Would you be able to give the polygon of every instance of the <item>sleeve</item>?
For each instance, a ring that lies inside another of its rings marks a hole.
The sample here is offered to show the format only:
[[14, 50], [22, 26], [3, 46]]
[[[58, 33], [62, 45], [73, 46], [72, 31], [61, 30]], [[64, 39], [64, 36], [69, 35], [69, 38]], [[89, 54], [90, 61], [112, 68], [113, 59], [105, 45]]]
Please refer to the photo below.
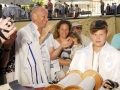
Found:
[[[26, 56], [28, 49], [26, 45], [25, 46], [25, 41], [24, 39], [23, 38], [22, 32], [20, 31], [18, 31], [17, 36], [15, 43], [15, 79], [16, 79], [21, 83], [20, 79], [21, 81], [21, 75], [23, 72], [21, 70], [22, 66], [25, 66], [22, 64], [22, 60], [24, 60], [28, 57]], [[24, 42], [24, 43], [22, 43], [21, 43], [23, 39], [24, 40], [24, 41], [22, 42]], [[25, 52], [26, 52], [26, 53], [25, 54]]]
[[81, 50], [78, 50], [75, 54], [75, 56], [73, 58], [72, 62], [71, 62], [69, 70], [71, 71], [72, 70], [78, 70], [82, 72], [86, 71], [85, 70], [85, 61], [86, 57], [84, 53], [83, 54]]
[[49, 40], [50, 47], [54, 47], [56, 50], [60, 45], [57, 40], [56, 41], [53, 37], [53, 34], [50, 34], [50, 42]]
[[[108, 76], [108, 78], [115, 82], [118, 82], [119, 84], [120, 85], [120, 52], [116, 50], [111, 51], [115, 54], [112, 55], [114, 61], [113, 64], [114, 67], [113, 68], [110, 72]], [[115, 90], [120, 90], [120, 86], [119, 87], [114, 89]]]
[[[31, 74], [30, 70], [32, 66], [32, 68], [35, 67], [36, 64], [34, 63], [30, 54], [30, 51], [29, 46], [33, 48], [35, 47], [37, 48], [39, 47], [36, 47], [36, 43], [38, 42], [34, 41], [34, 44], [31, 40], [30, 42], [30, 39], [28, 35], [28, 31], [27, 33], [26, 30], [22, 29], [19, 31], [18, 32], [17, 37], [15, 43], [16, 43], [15, 46], [15, 79], [17, 79], [21, 85], [27, 85], [31, 83], [32, 83], [32, 79], [35, 80], [34, 78], [35, 74], [34, 76], [35, 73], [33, 73], [33, 78], [31, 78]], [[32, 72], [34, 70], [33, 68]], [[31, 64], [31, 67], [30, 66]]]
[[50, 47], [54, 46], [54, 41], [55, 43], [53, 36], [53, 34], [50, 34], [51, 39], [50, 43]]
[[118, 49], [120, 49], [120, 41], [119, 37], [120, 39], [120, 34], [116, 34], [118, 35], [114, 35], [111, 43], [112, 46]]

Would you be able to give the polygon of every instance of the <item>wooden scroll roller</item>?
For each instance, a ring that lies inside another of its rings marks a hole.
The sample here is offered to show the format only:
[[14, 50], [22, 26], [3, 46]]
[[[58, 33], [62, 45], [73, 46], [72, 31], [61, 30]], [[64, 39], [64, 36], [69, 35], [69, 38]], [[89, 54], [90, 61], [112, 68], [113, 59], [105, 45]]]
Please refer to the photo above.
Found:
[[102, 77], [98, 74], [100, 73], [96, 73], [98, 72], [91, 70], [89, 70], [87, 71], [82, 74], [82, 80], [77, 86], [73, 85], [69, 86], [63, 89], [66, 90], [98, 90], [102, 83]]
[[63, 89], [66, 90], [84, 90], [80, 87], [75, 85], [70, 85], [72, 86], [69, 86]]
[[66, 87], [72, 85], [78, 85], [82, 80], [81, 75], [82, 77], [82, 73], [80, 71], [76, 70], [73, 70], [69, 72], [64, 79], [63, 79], [59, 82], [57, 83], [63, 85]]
[[[71, 71], [67, 74], [65, 78], [64, 78], [59, 82], [57, 83], [59, 84], [53, 84], [45, 88], [44, 90], [62, 90], [66, 87], [72, 85], [78, 85], [82, 80], [81, 75], [82, 77], [82, 73], [80, 71], [76, 70], [73, 70]], [[57, 89], [58, 88], [60, 89]]]
[[82, 90], [98, 90], [101, 85], [102, 85], [102, 81], [103, 81], [101, 76], [98, 72], [91, 70], [87, 70], [89, 71], [84, 72], [82, 76], [82, 80], [83, 79], [78, 86], [82, 88], [84, 89]]
[[43, 89], [45, 90], [64, 90], [64, 86], [57, 84], [53, 84], [49, 86], [45, 88]]

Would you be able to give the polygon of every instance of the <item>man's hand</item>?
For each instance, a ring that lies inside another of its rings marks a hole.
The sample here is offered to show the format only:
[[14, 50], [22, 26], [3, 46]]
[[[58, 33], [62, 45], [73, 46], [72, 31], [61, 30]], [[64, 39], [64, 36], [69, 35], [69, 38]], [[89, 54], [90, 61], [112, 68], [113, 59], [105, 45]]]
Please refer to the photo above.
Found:
[[41, 44], [47, 36], [50, 31], [50, 29], [51, 31], [54, 25], [52, 24], [51, 24], [47, 26], [43, 29], [41, 36], [39, 38], [39, 43]]
[[106, 80], [102, 83], [102, 85], [104, 88], [112, 90], [114, 88], [118, 88], [119, 86], [120, 85], [116, 82], [112, 82], [114, 81], [108, 79]]
[[71, 46], [73, 42], [72, 40], [73, 39], [69, 37], [66, 39], [61, 43], [62, 47], [63, 48], [67, 48]]

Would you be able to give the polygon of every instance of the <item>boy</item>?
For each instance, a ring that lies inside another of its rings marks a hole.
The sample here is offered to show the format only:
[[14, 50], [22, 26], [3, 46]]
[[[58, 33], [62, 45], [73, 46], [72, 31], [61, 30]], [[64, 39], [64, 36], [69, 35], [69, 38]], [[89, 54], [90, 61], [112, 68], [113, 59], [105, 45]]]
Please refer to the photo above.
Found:
[[107, 38], [108, 32], [108, 28], [107, 30], [108, 25], [107, 25], [106, 21], [102, 20], [96, 20], [94, 21], [93, 21], [90, 27], [90, 34], [92, 42], [85, 48], [81, 50], [78, 50], [75, 55], [71, 63], [69, 70], [79, 70], [84, 73], [86, 71], [91, 69], [97, 71], [101, 75], [103, 79], [103, 83], [101, 88], [98, 90], [103, 90], [103, 87], [110, 90], [114, 88], [118, 88], [119, 87], [120, 79], [119, 77], [120, 73], [120, 52], [113, 47], [109, 44], [108, 44], [106, 40]]

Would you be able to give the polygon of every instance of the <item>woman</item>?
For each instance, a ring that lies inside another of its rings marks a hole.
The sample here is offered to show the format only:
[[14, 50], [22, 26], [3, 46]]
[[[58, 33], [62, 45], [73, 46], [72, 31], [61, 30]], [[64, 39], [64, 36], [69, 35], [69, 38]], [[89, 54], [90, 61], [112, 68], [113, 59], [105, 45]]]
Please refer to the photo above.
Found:
[[[59, 47], [59, 45], [67, 39], [70, 38], [68, 36], [71, 31], [71, 27], [72, 27], [71, 23], [69, 21], [61, 20], [63, 21], [59, 21], [56, 26], [55, 31], [53, 35], [55, 40], [55, 43], [54, 48], [57, 49], [55, 48]], [[68, 69], [71, 62], [70, 56], [71, 50], [70, 48], [65, 48], [61, 51], [61, 55], [60, 53], [59, 57], [56, 57], [59, 59], [57, 59], [59, 62], [60, 71], [59, 72], [55, 72], [56, 76], [55, 78], [60, 79], [62, 79], [65, 75], [65, 74]], [[55, 61], [54, 59], [53, 63]]]
[[7, 82], [7, 83], [13, 81], [14, 79], [15, 65], [14, 66], [15, 62], [15, 43], [14, 42], [17, 36], [16, 34], [18, 33], [17, 32], [13, 33], [10, 37], [10, 39], [5, 42], [0, 49], [0, 57], [3, 59], [1, 60], [2, 66], [1, 64], [2, 70], [1, 68], [2, 71], [3, 76], [5, 74]]
[[10, 18], [2, 19], [1, 17], [0, 22], [0, 49], [3, 44], [7, 46], [4, 46], [3, 52], [2, 54], [0, 50], [0, 85], [5, 84], [6, 83], [6, 79], [4, 73], [3, 75], [2, 70], [6, 65], [8, 61], [9, 57], [10, 52], [9, 54], [10, 48], [9, 50], [8, 43], [10, 39], [11, 41], [11, 38], [12, 34], [16, 32], [16, 27], [15, 27], [13, 22]]

